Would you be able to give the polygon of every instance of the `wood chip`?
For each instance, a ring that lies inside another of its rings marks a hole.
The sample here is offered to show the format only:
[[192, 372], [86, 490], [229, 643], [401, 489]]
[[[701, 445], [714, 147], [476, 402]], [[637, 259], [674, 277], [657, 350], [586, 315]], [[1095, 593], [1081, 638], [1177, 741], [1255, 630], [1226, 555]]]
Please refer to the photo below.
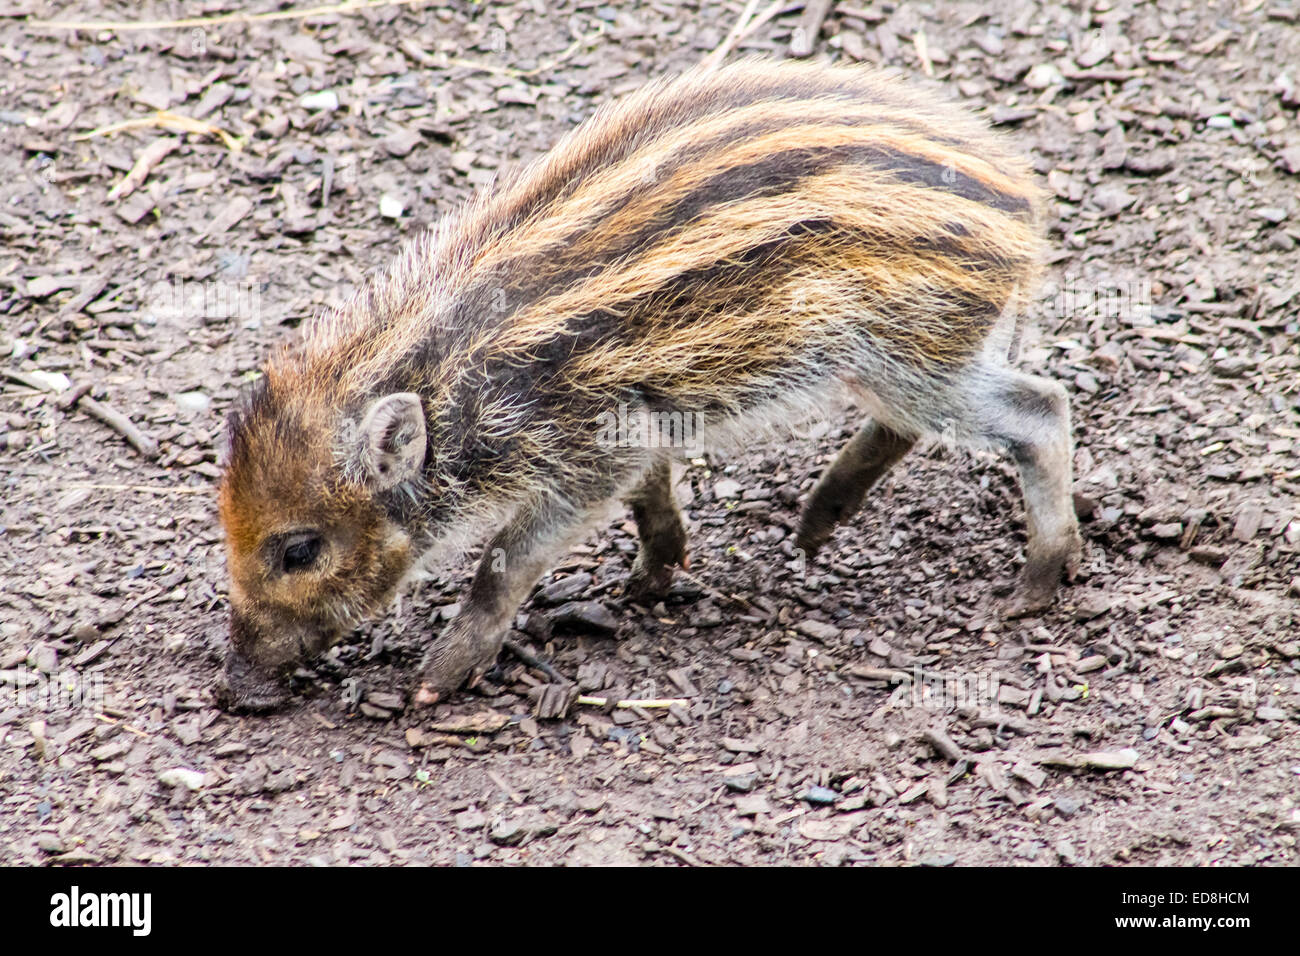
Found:
[[152, 170], [171, 152], [180, 146], [181, 139], [174, 137], [156, 139], [141, 151], [130, 171], [108, 192], [107, 200], [113, 201], [126, 198], [142, 185]]

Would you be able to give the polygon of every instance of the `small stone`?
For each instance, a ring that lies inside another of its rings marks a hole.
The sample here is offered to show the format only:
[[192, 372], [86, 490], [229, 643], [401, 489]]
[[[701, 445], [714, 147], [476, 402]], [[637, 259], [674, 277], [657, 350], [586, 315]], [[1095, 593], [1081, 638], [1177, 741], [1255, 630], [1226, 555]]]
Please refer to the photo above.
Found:
[[116, 741], [112, 741], [90, 751], [89, 755], [92, 760], [98, 763], [112, 761], [125, 755], [131, 750], [132, 744], [128, 739], [121, 739]]
[[1077, 601], [1073, 615], [1075, 620], [1081, 622], [1091, 620], [1111, 610], [1114, 604], [1112, 597], [1108, 593], [1097, 591], [1088, 591]]
[[723, 774], [723, 782], [729, 789], [742, 792], [748, 792], [753, 790], [757, 782], [758, 776], [758, 769], [756, 764], [752, 762], [747, 762], [742, 764], [734, 765], [726, 769]]
[[1212, 373], [1221, 378], [1239, 378], [1254, 370], [1256, 364], [1252, 359], [1242, 356], [1234, 355], [1214, 360], [1211, 364]]
[[382, 217], [393, 219], [397, 219], [401, 217], [405, 210], [404, 203], [398, 198], [390, 193], [385, 193], [381, 195], [379, 203], [379, 210]]
[[606, 634], [613, 634], [618, 630], [619, 622], [604, 604], [595, 601], [569, 602], [557, 608], [548, 614], [548, 619], [552, 626], [557, 628], [564, 627], [593, 631]]
[[589, 588], [593, 582], [592, 575], [585, 573], [576, 573], [559, 578], [540, 590], [534, 600], [551, 605], [562, 604], [575, 599]]
[[496, 733], [509, 724], [510, 719], [508, 715], [489, 710], [485, 710], [471, 715], [453, 715], [444, 720], [433, 723], [429, 729], [439, 733], [475, 735]]
[[486, 825], [487, 819], [483, 813], [475, 809], [469, 809], [456, 815], [454, 819], [456, 827], [462, 830], [473, 830], [480, 829]]
[[927, 793], [930, 785], [926, 782], [922, 782], [913, 786], [903, 793], [898, 796], [898, 803], [905, 805], [914, 802]]
[[606, 805], [607, 799], [603, 794], [595, 793], [585, 793], [578, 796], [577, 801], [578, 809], [586, 813], [596, 813]]
[[299, 105], [307, 110], [332, 112], [338, 109], [340, 104], [337, 93], [331, 89], [302, 95], [299, 100]]
[[35, 299], [44, 299], [62, 289], [67, 288], [76, 281], [74, 278], [57, 276], [42, 275], [35, 277], [28, 282], [26, 288], [27, 297]]
[[1054, 804], [1057, 811], [1061, 816], [1067, 819], [1074, 816], [1081, 809], [1082, 805], [1081, 801], [1069, 796], [1059, 796], [1054, 799]]
[[506, 846], [518, 845], [528, 833], [518, 820], [503, 820], [494, 825], [489, 834], [489, 839], [496, 844]]
[[1137, 175], [1159, 175], [1167, 172], [1175, 167], [1175, 153], [1171, 150], [1159, 150], [1150, 152], [1132, 152], [1125, 158], [1124, 167]]
[[1232, 532], [1235, 539], [1243, 543], [1248, 543], [1253, 540], [1259, 531], [1263, 521], [1263, 510], [1256, 505], [1252, 504], [1244, 507], [1238, 515]]
[[98, 858], [89, 852], [82, 850], [74, 850], [58, 855], [52, 857], [51, 862], [60, 866], [81, 865], [93, 865], [99, 862]]
[[763, 794], [752, 794], [754, 795], [739, 796], [735, 798], [735, 807], [739, 816], [755, 816], [761, 813], [768, 813], [772, 810], [767, 796]]
[[1149, 530], [1150, 535], [1157, 540], [1165, 540], [1169, 541], [1181, 539], [1184, 529], [1181, 522], [1169, 522], [1167, 523], [1160, 523], [1152, 526]]
[[1288, 147], [1280, 152], [1279, 159], [1290, 174], [1296, 175], [1300, 175], [1300, 145]]
[[742, 487], [739, 482], [729, 478], [723, 478], [714, 483], [714, 493], [717, 500], [721, 501], [738, 498], [742, 492]]
[[399, 711], [404, 707], [405, 701], [404, 697], [400, 694], [389, 692], [371, 691], [366, 694], [366, 700], [376, 706], [389, 711]]
[[48, 833], [44, 833], [39, 835], [36, 842], [39, 849], [48, 854], [60, 854], [66, 852], [66, 846], [62, 839], [55, 834]]
[[1103, 216], [1110, 217], [1116, 216], [1135, 201], [1135, 197], [1120, 186], [1116, 185], [1101, 186], [1093, 192], [1090, 197], [1091, 202], [1100, 212]]
[[849, 836], [859, 821], [848, 817], [838, 819], [828, 820], [802, 819], [798, 826], [799, 834], [806, 839], [821, 841], [832, 841], [841, 840]]
[[1117, 770], [1130, 769], [1137, 764], [1139, 757], [1138, 750], [1131, 748], [1126, 748], [1116, 751], [1107, 751], [1090, 753], [1081, 757], [1080, 766], [1101, 770]]
[[42, 643], [34, 645], [27, 658], [28, 665], [45, 674], [49, 675], [55, 673], [58, 668], [58, 653], [52, 646]]
[[189, 391], [176, 394], [173, 399], [177, 406], [188, 412], [199, 413], [206, 411], [211, 406], [211, 397], [200, 391]]
[[798, 633], [823, 643], [831, 642], [839, 636], [841, 632], [839, 628], [828, 623], [810, 619], [800, 622], [795, 629]]
[[159, 781], [166, 786], [173, 787], [184, 787], [192, 791], [200, 790], [204, 785], [206, 778], [204, 773], [184, 768], [176, 768], [160, 772], [158, 777]]
[[48, 742], [46, 720], [38, 720], [31, 723], [28, 728], [33, 738], [33, 749], [34, 755], [39, 759], [45, 758]]
[[962, 758], [962, 749], [943, 728], [929, 728], [924, 734], [924, 738], [938, 754], [952, 762], [956, 762]]
[[419, 134], [403, 127], [388, 136], [383, 141], [384, 148], [394, 157], [403, 158], [410, 154], [416, 146], [420, 144], [421, 138]]
[[1011, 769], [1011, 773], [1027, 783], [1035, 789], [1040, 789], [1046, 781], [1047, 775], [1045, 771], [1023, 760], [1015, 763]]
[[97, 660], [108, 649], [112, 642], [107, 640], [99, 640], [79, 653], [71, 660], [71, 665], [74, 670], [79, 669]]
[[1065, 81], [1059, 69], [1051, 61], [1045, 61], [1034, 66], [1025, 77], [1023, 83], [1031, 89], [1042, 90], [1052, 86], [1062, 85]]
[[812, 804], [819, 805], [827, 805], [834, 804], [839, 798], [839, 794], [832, 789], [820, 786], [812, 786], [800, 798]]

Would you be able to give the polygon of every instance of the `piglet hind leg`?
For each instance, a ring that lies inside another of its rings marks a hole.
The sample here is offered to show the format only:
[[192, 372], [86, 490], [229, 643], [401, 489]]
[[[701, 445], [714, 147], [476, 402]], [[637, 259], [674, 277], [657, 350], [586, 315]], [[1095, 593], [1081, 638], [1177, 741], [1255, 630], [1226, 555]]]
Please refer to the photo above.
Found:
[[802, 513], [796, 537], [796, 546], [809, 558], [815, 555], [831, 536], [836, 526], [852, 517], [861, 508], [868, 490], [915, 444], [916, 437], [899, 432], [873, 421], [866, 424], [845, 445], [831, 465], [824, 471], [808, 499]]
[[1017, 595], [1009, 611], [1011, 617], [1038, 613], [1050, 606], [1062, 578], [1071, 577], [1077, 572], [1082, 546], [1072, 499], [1072, 448], [1069, 404], [1066, 392], [1059, 383], [1001, 368], [984, 368], [974, 405], [983, 439], [1006, 450], [1017, 465], [1025, 505], [1028, 536], [1025, 565]]
[[687, 567], [687, 533], [671, 487], [671, 465], [669, 459], [662, 459], [650, 467], [642, 481], [625, 499], [633, 513], [640, 541], [640, 547], [625, 587], [625, 594], [631, 600], [641, 602], [653, 601], [666, 594], [671, 584], [675, 566]]
[[461, 612], [426, 651], [412, 695], [412, 703], [419, 708], [443, 700], [469, 679], [477, 676], [494, 665], [516, 611], [538, 579], [587, 528], [595, 508], [578, 506], [558, 496], [548, 496], [522, 507], [507, 526], [490, 541], [481, 560]]

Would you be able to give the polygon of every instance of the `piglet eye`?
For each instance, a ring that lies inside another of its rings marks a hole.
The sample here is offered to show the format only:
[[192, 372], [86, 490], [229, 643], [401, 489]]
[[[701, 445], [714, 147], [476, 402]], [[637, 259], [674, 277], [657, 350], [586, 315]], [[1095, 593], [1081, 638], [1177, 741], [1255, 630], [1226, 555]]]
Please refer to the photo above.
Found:
[[283, 551], [281, 565], [284, 573], [293, 573], [308, 570], [315, 564], [322, 548], [322, 539], [316, 534], [302, 534], [294, 536], [287, 541]]

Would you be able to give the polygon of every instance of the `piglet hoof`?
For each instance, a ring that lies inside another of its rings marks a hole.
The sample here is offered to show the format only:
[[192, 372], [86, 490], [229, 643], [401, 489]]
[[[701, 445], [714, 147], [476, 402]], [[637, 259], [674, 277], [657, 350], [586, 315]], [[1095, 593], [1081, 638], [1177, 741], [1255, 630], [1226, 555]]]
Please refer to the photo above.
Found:
[[431, 688], [429, 684], [422, 681], [413, 694], [411, 700], [412, 708], [417, 710], [432, 706], [438, 702], [442, 696], [440, 692]]
[[1007, 611], [1006, 616], [1011, 619], [1040, 615], [1050, 609], [1062, 580], [1072, 580], [1077, 571], [1079, 559], [1079, 549], [1076, 541], [1071, 541], [1065, 546], [1045, 556], [1031, 558], [1024, 571], [1016, 597]]
[[798, 530], [795, 540], [795, 549], [801, 553], [805, 561], [811, 561], [830, 537], [834, 527], [829, 528], [812, 527], [805, 521]]
[[1054, 600], [1054, 588], [1044, 593], [1023, 593], [1017, 596], [1008, 607], [1005, 613], [1005, 617], [1010, 620], [1039, 616], [1050, 609]]
[[629, 601], [640, 604], [652, 604], [667, 595], [672, 582], [674, 572], [672, 565], [660, 565], [654, 568], [648, 568], [638, 559], [634, 565], [625, 585], [624, 594]]
[[434, 647], [427, 651], [411, 694], [411, 708], [417, 709], [448, 700], [462, 686], [473, 686], [485, 671], [494, 664], [503, 642], [504, 633], [476, 625], [474, 616], [464, 613], [451, 626]]

